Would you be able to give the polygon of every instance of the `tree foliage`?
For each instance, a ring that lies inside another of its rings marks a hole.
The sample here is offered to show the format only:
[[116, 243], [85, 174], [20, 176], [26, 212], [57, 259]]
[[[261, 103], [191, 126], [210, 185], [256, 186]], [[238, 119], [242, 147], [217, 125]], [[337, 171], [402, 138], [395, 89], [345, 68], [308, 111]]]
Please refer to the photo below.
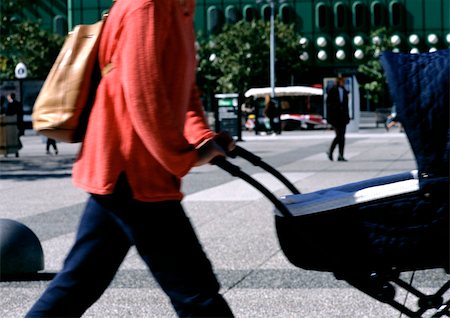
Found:
[[2, 1], [0, 9], [1, 10], [0, 29], [1, 38], [0, 45], [0, 79], [6, 80], [10, 79], [14, 79], [14, 71], [16, 63], [23, 62], [27, 66], [29, 78], [44, 78], [48, 73], [60, 49], [64, 39], [62, 36], [54, 34], [46, 30], [42, 29], [39, 21], [31, 21], [24, 19], [17, 14], [26, 4], [30, 5], [31, 1], [27, 0], [16, 0], [12, 1]]
[[[224, 93], [235, 92], [243, 92], [252, 87], [270, 86], [270, 23], [261, 21], [246, 22], [242, 21], [232, 25], [226, 25], [221, 33], [207, 38], [199, 36], [199, 45], [198, 84], [204, 90]], [[288, 78], [300, 70], [301, 64], [298, 57], [300, 36], [295, 31], [293, 25], [289, 25], [276, 21], [275, 24], [276, 72], [278, 79]]]
[[368, 98], [378, 105], [387, 102], [388, 91], [384, 72], [379, 58], [383, 51], [391, 50], [394, 48], [390, 41], [390, 35], [384, 27], [371, 33], [370, 38], [374, 39], [371, 44], [365, 47], [365, 56], [371, 57], [366, 61], [368, 62], [359, 65], [358, 72], [364, 75], [364, 83], [362, 87], [364, 91], [366, 91]]

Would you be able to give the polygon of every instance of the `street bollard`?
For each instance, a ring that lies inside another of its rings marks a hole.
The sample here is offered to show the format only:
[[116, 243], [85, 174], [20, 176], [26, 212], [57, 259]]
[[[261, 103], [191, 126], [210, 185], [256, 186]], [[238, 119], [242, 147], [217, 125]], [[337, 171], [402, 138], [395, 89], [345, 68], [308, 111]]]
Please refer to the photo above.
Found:
[[35, 274], [39, 271], [44, 269], [44, 256], [42, 247], [39, 240], [32, 230], [23, 224], [10, 219], [0, 219], [0, 280], [4, 279], [10, 276], [15, 276]]

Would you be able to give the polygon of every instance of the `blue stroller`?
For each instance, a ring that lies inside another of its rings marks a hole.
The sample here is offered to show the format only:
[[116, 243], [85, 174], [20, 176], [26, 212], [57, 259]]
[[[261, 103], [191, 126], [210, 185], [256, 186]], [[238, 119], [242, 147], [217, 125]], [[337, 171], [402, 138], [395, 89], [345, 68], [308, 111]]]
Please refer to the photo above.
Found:
[[[263, 193], [275, 206], [275, 222], [277, 234], [282, 251], [292, 264], [302, 269], [332, 272], [337, 279], [345, 280], [351, 285], [378, 300], [390, 305], [409, 317], [420, 317], [429, 310], [434, 310], [433, 317], [450, 316], [450, 299], [444, 300], [444, 295], [450, 288], [449, 280], [434, 294], [424, 294], [399, 277], [402, 272], [432, 269], [442, 269], [450, 274], [450, 225], [448, 204], [449, 200], [449, 76], [450, 49], [437, 52], [411, 55], [407, 54], [384, 53], [381, 59], [400, 121], [403, 125], [417, 162], [417, 170], [358, 182], [302, 195], [293, 185], [276, 170], [245, 149], [237, 147], [229, 157], [239, 156], [273, 174], [293, 193], [280, 199], [239, 168], [224, 159], [215, 160], [217, 165], [233, 175], [242, 178]], [[401, 288], [418, 297], [417, 309], [409, 308], [395, 299], [396, 291]]]

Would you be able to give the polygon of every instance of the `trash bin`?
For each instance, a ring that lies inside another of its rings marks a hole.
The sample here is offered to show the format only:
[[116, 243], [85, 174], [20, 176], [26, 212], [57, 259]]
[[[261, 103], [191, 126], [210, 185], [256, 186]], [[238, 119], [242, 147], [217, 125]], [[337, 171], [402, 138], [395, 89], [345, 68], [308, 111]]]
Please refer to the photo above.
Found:
[[17, 115], [5, 116], [7, 115], [0, 115], [0, 156], [2, 153], [5, 157], [9, 154], [14, 154], [17, 158], [19, 155], [19, 151], [21, 147], [19, 137], [19, 132], [17, 124]]

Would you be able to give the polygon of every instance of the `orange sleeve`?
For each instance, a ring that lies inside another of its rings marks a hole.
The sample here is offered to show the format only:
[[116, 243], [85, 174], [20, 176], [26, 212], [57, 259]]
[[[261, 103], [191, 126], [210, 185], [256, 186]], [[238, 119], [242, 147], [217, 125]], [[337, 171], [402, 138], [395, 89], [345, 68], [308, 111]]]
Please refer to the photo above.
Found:
[[214, 138], [215, 133], [211, 131], [211, 130], [207, 123], [203, 107], [197, 86], [195, 84], [192, 89], [189, 107], [189, 109], [186, 115], [185, 131], [184, 133], [189, 142], [195, 145], [197, 145], [208, 139]]
[[172, 27], [171, 22], [172, 15], [169, 3], [164, 1], [156, 2], [151, 1], [147, 6], [142, 7], [128, 15], [124, 22], [125, 24], [121, 38], [121, 54], [119, 58], [119, 66], [120, 78], [124, 91], [127, 107], [133, 128], [148, 150], [165, 169], [174, 175], [180, 177], [184, 176], [197, 161], [197, 153], [184, 135], [184, 122], [186, 118], [186, 109], [181, 105], [171, 105], [169, 95], [183, 92], [169, 92], [169, 88], [164, 81], [164, 71], [161, 62], [165, 51], [171, 48], [165, 47], [167, 31]]

